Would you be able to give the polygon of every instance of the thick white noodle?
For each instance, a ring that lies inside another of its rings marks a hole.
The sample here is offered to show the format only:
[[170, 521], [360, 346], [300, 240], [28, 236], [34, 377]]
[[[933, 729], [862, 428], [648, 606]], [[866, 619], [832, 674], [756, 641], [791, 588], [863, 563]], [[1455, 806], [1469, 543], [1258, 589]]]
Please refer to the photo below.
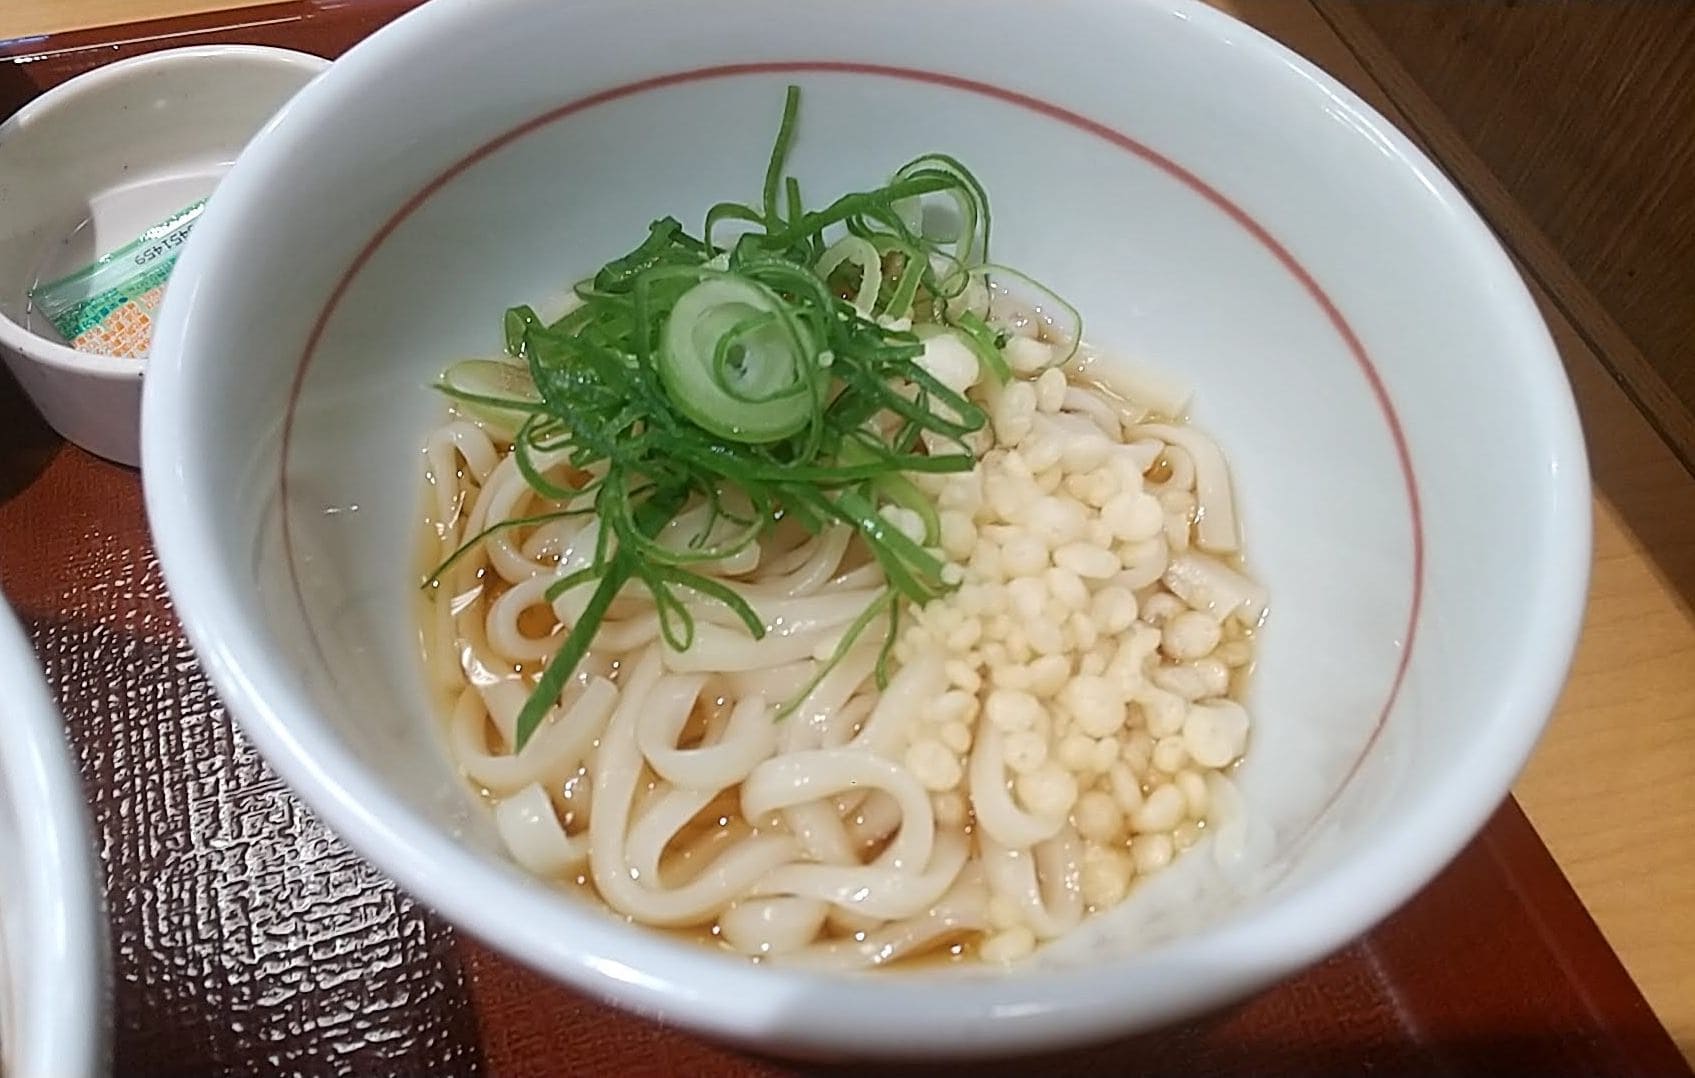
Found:
[[1193, 459], [1186, 449], [1178, 445], [1168, 443], [1162, 455], [1168, 467], [1169, 475], [1163, 482], [1156, 483], [1149, 480], [1147, 486], [1152, 492], [1161, 493], [1166, 491], [1179, 492], [1192, 492], [1195, 486], [1196, 474]]
[[1148, 437], [1142, 437], [1129, 442], [1125, 445], [1122, 451], [1129, 455], [1137, 464], [1141, 473], [1150, 470], [1166, 448], [1166, 444], [1160, 439]]
[[1234, 614], [1250, 625], [1257, 624], [1264, 614], [1267, 603], [1267, 595], [1263, 587], [1224, 563], [1206, 555], [1190, 552], [1172, 559], [1162, 578], [1167, 587], [1192, 607], [1208, 611], [1221, 621]]
[[765, 621], [766, 635], [757, 641], [751, 638], [744, 626], [729, 627], [697, 620], [694, 642], [685, 653], [667, 650], [665, 657], [667, 668], [680, 672], [732, 673], [781, 665], [813, 656], [823, 641], [839, 636], [879, 596], [876, 590], [864, 589], [759, 602], [758, 611]]
[[1132, 437], [1148, 436], [1158, 438], [1173, 446], [1182, 448], [1193, 465], [1193, 485], [1199, 509], [1196, 525], [1196, 542], [1201, 549], [1214, 553], [1236, 553], [1240, 548], [1239, 533], [1228, 467], [1222, 453], [1211, 439], [1189, 427], [1157, 424], [1140, 426], [1131, 432]]
[[1064, 418], [1081, 418], [1111, 441], [1117, 442], [1121, 439], [1122, 427], [1120, 415], [1110, 404], [1095, 393], [1078, 387], [1071, 387], [1066, 390], [1062, 405]]
[[[748, 953], [782, 953], [810, 942], [827, 918], [836, 931], [866, 931], [880, 927], [882, 920], [848, 913], [820, 898], [787, 897], [750, 900], [735, 914], [736, 926], [720, 921], [727, 939]], [[869, 676], [877, 661], [879, 646], [867, 644], [852, 651], [810, 691], [785, 722], [779, 750], [784, 754], [819, 748], [835, 732], [831, 724], [840, 718], [852, 721], [869, 712], [869, 700], [864, 707], [850, 708], [845, 701]], [[833, 799], [814, 799], [781, 810], [782, 824], [800, 841], [809, 858], [819, 863], [854, 867], [861, 861], [857, 851], [867, 844], [851, 836]], [[879, 792], [881, 799], [893, 807], [893, 818], [883, 834], [891, 833], [900, 821], [900, 805]], [[827, 746], [839, 748], [851, 730]], [[803, 926], [813, 926], [810, 934], [800, 939]]]
[[800, 896], [821, 899], [843, 908], [875, 918], [889, 920], [917, 916], [937, 902], [957, 878], [969, 855], [969, 840], [959, 832], [946, 831], [935, 835], [933, 861], [919, 873], [884, 866], [888, 853], [868, 866], [848, 866], [795, 862], [780, 867], [763, 877], [755, 886], [755, 894]]
[[677, 747], [677, 740], [687, 721], [688, 712], [649, 710], [637, 719], [637, 741], [649, 766], [664, 779], [680, 787], [716, 792], [742, 780], [757, 764], [771, 756], [777, 744], [778, 729], [762, 696], [740, 698], [731, 712], [723, 737], [710, 744], [686, 749]]
[[489, 753], [484, 746], [487, 709], [478, 689], [467, 690], [461, 696], [453, 716], [451, 737], [455, 756], [469, 779], [498, 797], [530, 783], [562, 784], [571, 773], [575, 772], [603, 730], [616, 702], [617, 690], [608, 682], [597, 677], [588, 685], [561, 717], [544, 723], [520, 753]]
[[782, 815], [784, 823], [800, 842], [808, 857], [821, 863], [841, 865], [857, 865], [859, 861], [855, 844], [832, 805], [820, 800], [812, 800], [784, 809]]
[[850, 841], [861, 848], [881, 841], [894, 832], [901, 823], [902, 816], [900, 804], [883, 791], [872, 790], [856, 796], [850, 808], [842, 814]]
[[867, 563], [831, 579], [829, 583], [831, 587], [846, 590], [863, 588], [882, 584], [883, 574], [881, 568], [874, 563]]
[[544, 660], [552, 655], [564, 641], [564, 634], [556, 629], [541, 637], [531, 637], [521, 629], [520, 620], [525, 611], [533, 607], [546, 608], [544, 594], [551, 582], [547, 576], [534, 575], [514, 584], [489, 605], [485, 628], [486, 637], [490, 646], [505, 657], [515, 661], [529, 661]]
[[998, 727], [985, 722], [980, 728], [969, 763], [968, 774], [970, 796], [979, 831], [1005, 847], [1018, 848], [1033, 846], [1057, 834], [1065, 824], [1064, 816], [1045, 819], [1027, 812], [1016, 805], [1008, 789], [1003, 737]]
[[495, 807], [495, 821], [499, 833], [515, 860], [527, 870], [546, 877], [557, 877], [575, 869], [588, 859], [588, 845], [582, 839], [568, 836], [543, 788], [539, 784], [533, 783], [503, 798]]
[[[766, 623], [756, 640], [726, 604], [680, 586], [675, 593], [694, 619], [691, 647], [673, 651], [646, 585], [632, 580], [609, 605], [588, 654], [522, 752], [514, 752], [516, 725], [540, 671], [582, 617], [595, 586], [585, 583], [549, 600], [548, 589], [605, 554], [600, 521], [586, 513], [491, 532], [444, 571], [423, 624], [431, 685], [449, 705], [448, 746], [467, 779], [492, 799], [497, 833], [519, 865], [554, 879], [587, 877], [608, 907], [637, 923], [671, 927], [710, 925], [719, 942], [743, 954], [814, 969], [872, 968], [1006, 928], [1003, 905], [1042, 942], [1070, 932], [1085, 915], [1082, 884], [1085, 845], [1066, 815], [1033, 814], [1014, 798], [1004, 732], [986, 720], [975, 724], [963, 788], [935, 795], [905, 763], [926, 713], [960, 678], [935, 648], [907, 642], [887, 686], [874, 682], [890, 620], [880, 617], [816, 684], [811, 683], [853, 622], [886, 593], [884, 573], [843, 524], [811, 534], [789, 519], [733, 553], [687, 565], [741, 595]], [[1105, 437], [1118, 490], [1159, 495], [1166, 529], [1119, 551], [1125, 566], [1112, 580], [1144, 602], [1157, 595], [1253, 625], [1265, 611], [1265, 591], [1222, 559], [1240, 546], [1229, 476], [1217, 444], [1186, 426], [1147, 418], [1182, 414], [1187, 391], [1147, 374], [1116, 380], [1084, 359], [1075, 363], [1102, 386], [1068, 385], [1058, 409], [1036, 416], [1036, 434], [1093, 453]], [[554, 514], [567, 507], [530, 487], [504, 434], [456, 419], [431, 433], [425, 447], [437, 563], [492, 525]], [[696, 501], [666, 526], [656, 541], [677, 553], [729, 550], [747, 526]], [[1117, 645], [1117, 660], [1142, 671], [1163, 639], [1158, 627], [1137, 621]], [[563, 485], [574, 475], [559, 450], [530, 455], [537, 468]], [[922, 474], [913, 481], [931, 497], [943, 498], [948, 478]], [[1137, 673], [1124, 690], [1137, 699], [1156, 691]], [[722, 507], [744, 519], [752, 508], [732, 492]], [[983, 387], [984, 405], [993, 413], [1002, 389]], [[1162, 457], [1170, 468], [1162, 482], [1146, 478]], [[954, 818], [961, 792], [971, 808], [966, 823]]]
[[427, 440], [425, 450], [428, 473], [434, 487], [434, 518], [438, 523], [451, 524], [464, 509], [464, 486], [459, 481], [461, 459], [474, 485], [481, 485], [498, 464], [497, 452], [487, 436], [472, 424], [457, 420], [436, 429]]
[[639, 812], [626, 837], [631, 877], [639, 881], [647, 881], [653, 886], [660, 886], [660, 863], [666, 849], [672, 841], [716, 796], [716, 791], [711, 789], [669, 788], [657, 793], [656, 797]]
[[888, 866], [916, 873], [929, 863], [936, 832], [933, 813], [928, 794], [913, 775], [901, 765], [866, 751], [851, 748], [808, 750], [774, 757], [758, 765], [740, 787], [743, 817], [757, 821], [785, 808], [852, 790], [877, 789], [889, 794], [900, 804], [901, 828], [885, 852]]
[[1056, 938], [1079, 924], [1085, 911], [1080, 881], [1082, 853], [1081, 843], [1073, 829], [1067, 826], [1059, 834], [1033, 847], [1008, 847], [985, 835], [980, 838], [983, 867], [992, 892], [1019, 909], [1022, 919], [1041, 940]]
[[[812, 567], [816, 561], [839, 564], [851, 541], [851, 531], [844, 525], [825, 528], [816, 534], [807, 536], [796, 545], [772, 557], [767, 566], [777, 580], [791, 580], [805, 568]], [[818, 580], [828, 579], [829, 573], [834, 571], [833, 566]]]
[[752, 695], [760, 695], [771, 701], [788, 701], [805, 688], [816, 673], [816, 665], [810, 658], [761, 670], [722, 672], [722, 680], [728, 696], [735, 698]]
[[539, 563], [550, 563], [558, 558], [561, 552], [588, 522], [581, 516], [554, 519], [537, 526], [521, 546], [521, 551], [526, 558]]
[[988, 893], [978, 869], [969, 866], [960, 875], [953, 889], [931, 908], [918, 916], [890, 923], [859, 936], [823, 942], [779, 956], [784, 963], [804, 967], [839, 970], [869, 968], [887, 964], [908, 956], [925, 952], [949, 938], [963, 933], [985, 931], [991, 926], [987, 915]]
[[718, 922], [722, 939], [739, 952], [750, 955], [780, 955], [796, 951], [812, 943], [823, 928], [830, 906], [819, 900], [791, 897], [751, 898], [734, 903], [721, 913]]
[[[536, 496], [525, 480], [512, 455], [508, 455], [489, 475], [483, 484], [467, 521], [466, 539], [499, 522], [531, 514], [530, 505]], [[514, 542], [510, 530], [503, 529], [489, 535], [481, 547], [490, 564], [503, 579], [509, 582], [517, 582], [539, 573], [551, 571], [552, 565], [528, 558]], [[545, 469], [554, 465], [564, 454], [537, 454], [537, 466]]]
[[870, 679], [877, 663], [881, 646], [881, 622], [868, 630], [873, 640], [855, 647], [800, 700], [785, 721], [784, 752], [802, 748], [839, 747], [842, 742], [828, 743], [849, 699]]
[[[662, 709], [686, 714], [693, 706], [701, 683], [699, 678], [662, 677], [659, 656], [650, 648], [627, 675], [620, 704], [607, 727], [598, 751], [593, 775], [596, 803], [589, 830], [592, 874], [598, 893], [612, 908], [645, 924], [675, 926], [707, 923], [769, 870], [796, 857], [800, 850], [792, 838], [778, 835], [754, 835], [724, 851], [688, 883], [669, 889], [657, 878], [638, 879], [633, 869], [638, 857], [627, 848], [635, 788], [643, 765], [636, 739], [636, 724], [645, 709]], [[647, 861], [646, 851], [640, 851], [639, 861]]]
[[[829, 903], [821, 899], [789, 895], [771, 898], [750, 898], [726, 911], [719, 924], [727, 941], [745, 953], [783, 953], [811, 943], [833, 911]], [[782, 824], [798, 839], [806, 857], [819, 862], [842, 865], [858, 864], [858, 858], [840, 819], [827, 801], [813, 800], [781, 810]]]
[[850, 742], [863, 722], [869, 717], [875, 706], [878, 694], [874, 688], [870, 691], [863, 691], [851, 698], [827, 718], [822, 731], [821, 747], [829, 748], [840, 747]]
[[[479, 658], [467, 668], [468, 679], [482, 697], [490, 717], [508, 750], [514, 745], [517, 719], [534, 686], [516, 672], [515, 668], [492, 659]], [[562, 691], [559, 703], [544, 716], [543, 725], [569, 712], [586, 689], [597, 680], [612, 680], [616, 666], [608, 656], [591, 650], [584, 657], [575, 673]]]
[[[714, 521], [710, 506], [703, 502], [679, 514], [666, 524], [657, 537], [659, 545], [680, 553], [695, 549], [720, 547], [733, 541], [745, 532], [747, 526], [721, 515]], [[761, 550], [758, 544], [749, 542], [732, 554], [707, 562], [697, 563], [692, 567], [697, 571], [716, 576], [739, 576], [752, 572], [759, 567]], [[751, 510], [744, 498], [724, 507], [744, 518]]]
[[937, 698], [948, 687], [944, 664], [938, 655], [927, 653], [913, 659], [894, 675], [850, 745], [879, 755], [892, 756], [905, 744], [908, 730], [928, 702]]

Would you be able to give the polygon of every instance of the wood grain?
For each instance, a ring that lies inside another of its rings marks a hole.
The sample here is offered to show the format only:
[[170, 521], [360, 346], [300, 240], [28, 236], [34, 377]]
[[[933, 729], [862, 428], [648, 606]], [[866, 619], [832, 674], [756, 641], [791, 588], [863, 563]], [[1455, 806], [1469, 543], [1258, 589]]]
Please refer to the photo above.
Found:
[[5, 0], [0, 5], [0, 40], [85, 28], [111, 25], [184, 14], [255, 6], [268, 0]]
[[795, 1069], [771, 1060], [752, 1059], [596, 1006], [462, 938], [459, 949], [471, 976], [486, 1069], [505, 1078], [542, 1078], [560, 1073], [560, 1059], [571, 1059], [571, 1073], [586, 1078], [676, 1075], [751, 1078], [1021, 1078], [1032, 1075], [1244, 1078], [1263, 1075], [1597, 1075], [1663, 1078], [1691, 1073], [1632, 986], [1518, 807], [1508, 800], [1474, 843], [1402, 910], [1345, 950], [1264, 993], [1185, 1024], [1141, 1036], [1055, 1054], [957, 1064], [833, 1065]]
[[1392, 83], [1393, 97], [1310, 4], [1268, 0], [1234, 0], [1234, 12], [1317, 62], [1426, 146], [1481, 209], [1521, 264], [1560, 348], [1583, 418], [1596, 490], [1595, 549], [1590, 607], [1571, 680], [1547, 733], [1514, 792], [1586, 905], [1688, 1058], [1695, 1060], [1695, 642], [1695, 481], [1615, 380], [1608, 363], [1541, 282], [1555, 279], [1579, 300], [1600, 307], [1483, 162], [1468, 150], [1442, 112], [1408, 80]]
[[[1688, 573], [1691, 556], [1687, 522], [1695, 519], [1695, 487], [1659, 443], [1637, 438], [1629, 429], [1644, 422], [1602, 372], [1587, 375], [1599, 384], [1584, 406], [1589, 429], [1597, 431], [1609, 411], [1620, 419], [1606, 460], [1597, 459], [1596, 545], [1590, 607], [1574, 671], [1552, 725], [1516, 790], [1521, 803], [1646, 996], [1691, 1061], [1695, 1061], [1695, 624], [1695, 620], [1671, 576]], [[1640, 526], [1645, 501], [1663, 522], [1684, 521], [1682, 537], [1655, 536], [1667, 527]], [[1569, 342], [1576, 337], [1555, 318], [1556, 331]], [[1648, 445], [1666, 455], [1656, 463]]]
[[1630, 349], [1601, 347], [1601, 355], [1673, 442], [1686, 464], [1695, 465], [1695, 236], [1695, 4], [1660, 0], [1559, 3], [1383, 3], [1376, 0], [1321, 0], [1320, 5], [1381, 82], [1385, 73], [1370, 57], [1375, 50], [1392, 56], [1553, 245], [1597, 302], [1561, 301], [1579, 331], [1597, 342], [1614, 322], [1632, 344]]

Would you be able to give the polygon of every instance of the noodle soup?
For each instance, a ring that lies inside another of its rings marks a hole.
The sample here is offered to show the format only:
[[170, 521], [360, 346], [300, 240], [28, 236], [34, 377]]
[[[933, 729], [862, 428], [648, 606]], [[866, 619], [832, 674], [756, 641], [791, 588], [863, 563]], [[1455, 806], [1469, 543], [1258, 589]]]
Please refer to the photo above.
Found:
[[[1218, 447], [1180, 418], [1187, 399], [1165, 379], [1094, 361], [1075, 313], [1024, 275], [989, 263], [987, 196], [960, 162], [933, 154], [904, 166], [885, 189], [850, 194], [811, 214], [780, 180], [795, 99], [791, 97], [762, 206], [719, 206], [697, 238], [666, 217], [640, 246], [578, 286], [568, 310], [550, 321], [523, 307], [507, 313], [508, 358], [456, 363], [442, 378], [455, 410], [428, 438], [425, 651], [459, 767], [488, 801], [511, 856], [533, 873], [584, 889], [633, 922], [696, 933], [750, 959], [841, 968], [875, 967], [935, 955], [1011, 964], [1117, 902], [1200, 840], [1247, 744], [1250, 718], [1239, 700], [1267, 596], [1244, 572], [1228, 471]], [[724, 220], [754, 226], [719, 244]]]

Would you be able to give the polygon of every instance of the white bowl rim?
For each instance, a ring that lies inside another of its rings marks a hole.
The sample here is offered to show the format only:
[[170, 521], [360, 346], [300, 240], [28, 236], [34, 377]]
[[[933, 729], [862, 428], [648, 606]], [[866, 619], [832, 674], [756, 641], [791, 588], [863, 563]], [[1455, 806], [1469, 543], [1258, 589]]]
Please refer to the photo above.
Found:
[[[1552, 340], [1519, 276], [1487, 228], [1448, 179], [1406, 138], [1333, 78], [1269, 38], [1197, 0], [1137, 0], [1271, 58], [1320, 88], [1355, 123], [1368, 130], [1446, 206], [1492, 288], [1501, 317], [1525, 335], [1527, 378], [1542, 385], [1552, 403], [1548, 506], [1564, 526], [1549, 541], [1545, 579], [1558, 582], [1536, 595], [1524, 621], [1528, 640], [1505, 669], [1524, 690], [1480, 727], [1480, 741], [1424, 795], [1442, 809], [1386, 832], [1382, 843], [1227, 924], [1089, 970], [964, 979], [914, 972], [891, 978], [849, 978], [758, 968], [621, 923], [535, 887], [516, 868], [490, 864], [396, 802], [328, 732], [287, 718], [316, 710], [269, 658], [261, 634], [245, 624], [236, 601], [201, 566], [198, 551], [212, 547], [214, 521], [197, 518], [188, 483], [195, 461], [180, 392], [192, 302], [167, 303], [153, 379], [144, 397], [143, 445], [148, 509], [160, 558], [189, 637], [265, 758], [337, 833], [449, 919], [503, 952], [595, 995], [703, 1031], [808, 1050], [886, 1056], [985, 1055], [1060, 1046], [1157, 1025], [1218, 1001], [1220, 990], [1173, 981], [1163, 1000], [1128, 1015], [1115, 988], [1133, 971], [1219, 968], [1237, 996], [1321, 959], [1388, 915], [1444, 866], [1486, 821], [1526, 759], [1559, 693], [1582, 619], [1590, 555], [1589, 487], [1581, 433]], [[177, 271], [193, 279], [220, 256], [222, 236], [207, 224], [262, 210], [264, 173], [363, 77], [355, 67], [337, 65], [289, 103], [226, 178]], [[361, 58], [374, 65], [412, 55], [454, 21], [487, 13], [482, 0], [438, 0], [397, 20], [359, 46]], [[828, 1027], [827, 1012], [876, 1013], [879, 1036]], [[502, 915], [489, 917], [486, 892], [442, 883], [470, 878], [502, 885]], [[968, 1029], [971, 1037], [937, 1045], [937, 1029]]]
[[[329, 60], [300, 50], [249, 44], [204, 44], [157, 50], [110, 63], [78, 75], [39, 94], [0, 124], [0, 139], [14, 127], [37, 122], [79, 96], [110, 83], [148, 73], [153, 68], [200, 61], [207, 58], [245, 58], [257, 63], [299, 68], [314, 75], [329, 68]], [[0, 313], [0, 344], [41, 365], [121, 381], [140, 380], [150, 357], [115, 357], [81, 352], [68, 345], [33, 332]]]
[[[8, 973], [23, 972], [28, 984], [0, 984], [0, 991], [21, 998], [4, 1002], [26, 1026], [14, 1031], [15, 1042], [5, 1050], [20, 1074], [95, 1075], [103, 1060], [108, 1038], [107, 935], [101, 886], [80, 775], [73, 762], [60, 713], [37, 664], [31, 642], [13, 612], [0, 601], [0, 665], [14, 718], [0, 739], [0, 796], [10, 802], [19, 829], [20, 865], [28, 865], [24, 895], [0, 895], [0, 902], [26, 909], [31, 935], [26, 956], [6, 955], [3, 965]], [[17, 915], [16, 909], [0, 910], [0, 920]]]

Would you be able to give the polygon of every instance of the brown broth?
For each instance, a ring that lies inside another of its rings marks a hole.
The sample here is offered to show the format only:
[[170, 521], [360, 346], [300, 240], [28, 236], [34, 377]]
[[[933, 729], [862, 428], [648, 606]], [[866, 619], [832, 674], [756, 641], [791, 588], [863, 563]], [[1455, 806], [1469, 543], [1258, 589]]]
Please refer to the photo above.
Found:
[[[660, 875], [668, 885], [679, 886], [707, 869], [725, 845], [759, 833], [756, 827], [741, 818], [738, 788], [720, 793], [675, 836], [660, 857]], [[946, 967], [974, 961], [985, 933], [963, 931], [940, 939], [923, 950], [889, 964], [902, 969]], [[713, 725], [726, 719], [729, 707], [720, 685], [709, 684], [685, 725], [678, 743], [684, 747], [700, 743]], [[722, 940], [716, 925], [655, 929], [676, 938], [716, 949], [759, 963], [766, 959], [737, 953]], [[586, 776], [586, 767], [548, 794], [568, 831], [582, 831], [574, 799], [577, 784]], [[554, 882], [565, 892], [576, 894], [629, 924], [638, 922], [611, 909], [600, 897], [587, 871]], [[418, 545], [419, 579], [429, 575], [440, 552], [435, 524], [426, 511]], [[1074, 375], [1073, 382], [1101, 394], [1124, 416], [1142, 415], [1141, 411], [1100, 382]], [[510, 587], [486, 565], [478, 573], [479, 604], [493, 602]], [[524, 611], [518, 627], [529, 636], [540, 636], [552, 630], [557, 623], [540, 607]], [[1246, 664], [1231, 668], [1228, 697], [1241, 702], [1247, 693], [1254, 665], [1252, 656]], [[1253, 645], [1259, 628], [1231, 620], [1224, 622], [1223, 640]], [[777, 523], [776, 546], [790, 550], [805, 538], [790, 520]], [[817, 943], [862, 941], [864, 933], [841, 932], [827, 921]], [[849, 572], [869, 561], [869, 552], [856, 541], [838, 572]], [[430, 603], [444, 598], [439, 587], [420, 591], [419, 624], [426, 625]], [[866, 862], [876, 857], [893, 838], [893, 833], [862, 844], [861, 853]], [[659, 784], [657, 776], [648, 771], [636, 794], [638, 812], [644, 797], [653, 797]], [[1170, 478], [1172, 468], [1162, 455], [1147, 475], [1152, 483]], [[1207, 821], [1184, 821], [1192, 838], [1204, 837]], [[1219, 559], [1239, 571], [1246, 572], [1245, 559], [1239, 554]], [[498, 748], [498, 734], [491, 721], [486, 728], [490, 749]], [[1181, 419], [1146, 414], [1143, 421], [1182, 423]], [[521, 545], [535, 529], [518, 529], [513, 541]], [[439, 701], [445, 726], [450, 700]], [[479, 787], [479, 795], [492, 806], [496, 799]], [[1240, 759], [1223, 770], [1228, 776], [1240, 766]], [[1150, 793], [1156, 784], [1144, 780], [1142, 793]], [[1038, 332], [1045, 340], [1051, 337], [1045, 324]], [[969, 815], [964, 830], [969, 835], [973, 826]], [[420, 637], [427, 647], [429, 633], [420, 631]], [[1086, 907], [1088, 915], [1101, 912], [1091, 905]], [[1130, 839], [1127, 831], [1122, 846], [1128, 850]]]

